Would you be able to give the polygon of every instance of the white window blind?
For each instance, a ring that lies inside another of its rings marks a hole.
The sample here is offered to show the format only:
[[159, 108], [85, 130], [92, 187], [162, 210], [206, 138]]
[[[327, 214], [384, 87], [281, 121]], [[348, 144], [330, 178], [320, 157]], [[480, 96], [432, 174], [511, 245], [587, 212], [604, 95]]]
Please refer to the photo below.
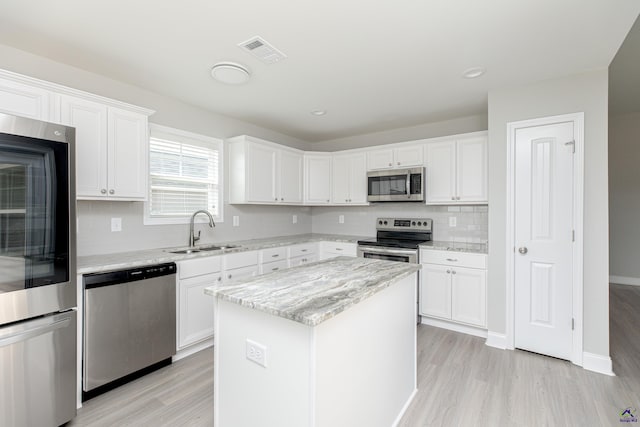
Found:
[[[150, 139], [150, 192], [148, 214], [150, 218], [173, 218], [188, 217], [194, 212], [201, 209], [207, 210], [215, 217], [220, 217], [221, 186], [219, 180], [220, 143], [193, 140], [193, 135], [186, 137], [179, 135], [167, 135], [167, 131], [161, 132], [152, 131], [152, 135]], [[162, 137], [155, 136], [160, 133]]]

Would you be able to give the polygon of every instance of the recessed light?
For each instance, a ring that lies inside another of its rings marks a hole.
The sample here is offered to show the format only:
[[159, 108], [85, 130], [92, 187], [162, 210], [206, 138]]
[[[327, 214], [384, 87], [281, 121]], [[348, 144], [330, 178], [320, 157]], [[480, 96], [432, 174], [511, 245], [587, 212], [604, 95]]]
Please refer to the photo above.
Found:
[[469, 79], [472, 79], [477, 78], [481, 76], [486, 72], [485, 68], [481, 67], [474, 67], [466, 70], [462, 73], [462, 77]]
[[211, 74], [214, 79], [222, 83], [233, 85], [237, 85], [245, 83], [249, 80], [250, 74], [249, 70], [247, 68], [240, 64], [229, 62], [221, 62], [213, 66], [211, 70]]
[[312, 109], [311, 114], [317, 116], [322, 116], [326, 114], [327, 113], [326, 110], [322, 110], [316, 109], [318, 110], [313, 110]]

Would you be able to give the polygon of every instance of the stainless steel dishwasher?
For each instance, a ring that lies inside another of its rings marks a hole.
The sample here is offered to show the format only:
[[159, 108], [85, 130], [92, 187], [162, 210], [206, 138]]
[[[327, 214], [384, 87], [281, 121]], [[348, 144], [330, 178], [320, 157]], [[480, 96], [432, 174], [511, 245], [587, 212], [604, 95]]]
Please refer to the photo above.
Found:
[[171, 358], [176, 352], [176, 267], [175, 262], [132, 269], [84, 275], [83, 388], [83, 401], [153, 370], [171, 363]]

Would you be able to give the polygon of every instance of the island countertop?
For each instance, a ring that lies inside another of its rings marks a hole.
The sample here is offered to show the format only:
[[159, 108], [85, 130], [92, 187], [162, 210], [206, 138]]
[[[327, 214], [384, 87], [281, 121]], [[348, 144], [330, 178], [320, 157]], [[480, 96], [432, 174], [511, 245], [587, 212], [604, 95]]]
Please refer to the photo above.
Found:
[[316, 326], [419, 270], [421, 265], [363, 258], [337, 257], [239, 281], [211, 286], [205, 289], [205, 293], [239, 305], [265, 312], [311, 326]]

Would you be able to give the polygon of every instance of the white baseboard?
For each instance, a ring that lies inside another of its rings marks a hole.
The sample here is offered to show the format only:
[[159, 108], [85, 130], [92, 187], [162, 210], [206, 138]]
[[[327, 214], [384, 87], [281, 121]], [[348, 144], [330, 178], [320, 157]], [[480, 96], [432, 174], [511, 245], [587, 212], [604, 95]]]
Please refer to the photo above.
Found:
[[507, 349], [507, 339], [506, 334], [496, 333], [497, 332], [488, 331], [487, 336], [486, 345], [491, 347], [500, 349], [504, 350]]
[[175, 362], [186, 357], [191, 355], [204, 349], [213, 346], [213, 338], [191, 345], [185, 348], [178, 351], [175, 356], [172, 357], [172, 362]]
[[447, 321], [424, 316], [421, 316], [421, 323], [424, 324], [463, 333], [476, 336], [483, 338], [487, 338], [487, 330], [471, 326], [450, 322]]
[[392, 427], [396, 427], [399, 424], [401, 420], [414, 398], [417, 394], [418, 390], [414, 388], [414, 390], [399, 413], [392, 425]]
[[629, 285], [636, 286], [640, 286], [640, 278], [631, 277], [619, 276], [618, 276], [613, 275], [609, 276], [609, 282], [615, 284]]
[[583, 368], [587, 370], [611, 376], [615, 376], [615, 375], [612, 369], [612, 361], [610, 357], [586, 352], [583, 352]]

